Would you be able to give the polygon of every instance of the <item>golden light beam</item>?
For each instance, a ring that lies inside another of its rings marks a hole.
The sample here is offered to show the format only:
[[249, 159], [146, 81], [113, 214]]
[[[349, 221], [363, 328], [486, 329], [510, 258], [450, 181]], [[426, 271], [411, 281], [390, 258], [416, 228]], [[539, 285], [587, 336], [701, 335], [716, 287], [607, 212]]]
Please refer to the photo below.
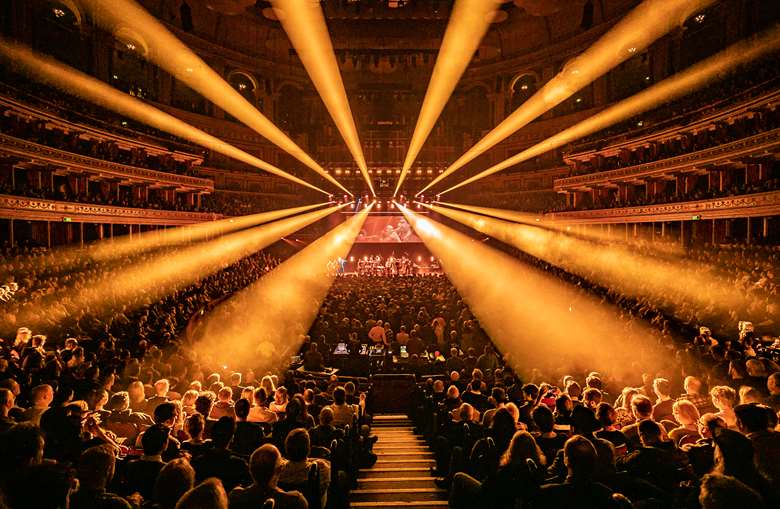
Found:
[[700, 265], [683, 261], [670, 261], [640, 254], [625, 244], [592, 241], [534, 226], [515, 223], [440, 206], [423, 204], [429, 209], [477, 231], [513, 246], [533, 256], [609, 288], [619, 288], [621, 292], [638, 297], [655, 296], [674, 301], [692, 301], [701, 309], [708, 308], [713, 300], [723, 312], [744, 308], [748, 302], [743, 295], [734, 291], [733, 284], [708, 272], [700, 272]]
[[309, 0], [272, 0], [274, 12], [282, 25], [347, 146], [370, 189], [371, 194], [375, 195], [374, 188], [369, 174], [353, 117], [323, 13], [318, 1]]
[[51, 317], [57, 316], [60, 306], [65, 305], [72, 309], [94, 310], [104, 312], [107, 302], [128, 302], [140, 296], [162, 297], [187, 284], [191, 284], [252, 254], [274, 243], [283, 237], [301, 229], [341, 209], [346, 205], [339, 205], [269, 223], [235, 233], [213, 240], [182, 248], [176, 251], [157, 254], [148, 260], [106, 271], [99, 276], [92, 278], [80, 288], [65, 288], [51, 295], [42, 303], [36, 303], [34, 308], [22, 313], [23, 318], [20, 323], [39, 323], [43, 320], [50, 324]]
[[611, 306], [605, 306], [576, 288], [487, 245], [397, 204], [402, 212], [433, 255], [439, 259], [445, 273], [482, 326], [516, 372], [526, 375], [534, 368], [548, 369], [558, 374], [561, 369], [607, 371], [612, 376], [635, 377], [643, 371], [655, 372], [655, 368], [663, 365], [663, 354], [658, 351], [650, 330], [638, 324], [631, 330], [617, 318], [619, 311]]
[[621, 63], [641, 52], [656, 40], [683, 24], [690, 15], [707, 7], [718, 0], [645, 0], [585, 51], [567, 63], [561, 71], [485, 136], [474, 145], [441, 174], [416, 194], [419, 195], [517, 131], [521, 128], [562, 102]]
[[353, 194], [330, 175], [288, 136], [258, 110], [188, 47], [176, 37], [159, 21], [133, 0], [80, 0], [80, 4], [89, 12], [95, 22], [109, 32], [135, 45], [135, 51], [142, 57], [154, 63], [228, 113], [348, 194]]
[[346, 257], [369, 212], [369, 206], [312, 243], [251, 285], [215, 308], [193, 332], [194, 348], [201, 358], [234, 369], [252, 368], [261, 373], [269, 371], [276, 373], [289, 363], [290, 356], [297, 354], [304, 336], [314, 321], [336, 275], [327, 270], [328, 261]]
[[[54, 252], [57, 260], [56, 269], [59, 273], [67, 272], [82, 264], [85, 257], [100, 262], [118, 260], [129, 255], [135, 255], [165, 247], [195, 242], [223, 235], [235, 231], [273, 221], [312, 210], [328, 204], [325, 202], [317, 204], [277, 210], [178, 227], [170, 229], [160, 230], [102, 240], [89, 245], [85, 248], [68, 246], [56, 248]], [[44, 261], [31, 260], [32, 263], [47, 263]]]
[[0, 60], [37, 80], [127, 117], [187, 140], [257, 168], [328, 195], [329, 193], [258, 158], [140, 100], [124, 93], [99, 80], [49, 58], [35, 53], [30, 49], [7, 40], [0, 37]]
[[[565, 233], [588, 239], [612, 242], [616, 239], [608, 233], [597, 230], [578, 228], [576, 224], [573, 231], [571, 222], [546, 217], [542, 214], [538, 214], [509, 210], [465, 205], [448, 202], [435, 202], [448, 207], [506, 220], [511, 222], [520, 223]], [[655, 252], [679, 256], [684, 252], [679, 244], [667, 244], [652, 246]]]
[[94, 244], [87, 252], [87, 256], [100, 261], [148, 251], [154, 249], [204, 240], [210, 237], [219, 236], [239, 230], [278, 220], [290, 216], [297, 215], [327, 205], [327, 202], [315, 204], [276, 210], [179, 227], [167, 230], [146, 232], [132, 237], [126, 236]]
[[676, 99], [701, 88], [735, 70], [738, 66], [780, 50], [780, 27], [776, 27], [760, 35], [737, 43], [711, 57], [688, 68], [590, 117], [495, 165], [490, 168], [451, 187], [438, 194], [443, 194], [481, 179], [517, 164], [535, 157], [656, 107], [662, 104]]
[[394, 194], [397, 195], [403, 182], [463, 73], [467, 67], [489, 27], [494, 14], [500, 4], [499, 0], [457, 0], [453, 8], [450, 18], [422, 105]]

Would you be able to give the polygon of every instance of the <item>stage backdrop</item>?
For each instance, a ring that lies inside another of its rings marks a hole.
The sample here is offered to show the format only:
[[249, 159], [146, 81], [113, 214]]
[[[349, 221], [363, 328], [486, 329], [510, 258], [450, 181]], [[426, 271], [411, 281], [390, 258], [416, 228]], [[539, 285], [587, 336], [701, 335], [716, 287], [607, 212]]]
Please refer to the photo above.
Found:
[[410, 225], [402, 215], [369, 215], [366, 219], [362, 229], [355, 243], [418, 243], [422, 242], [420, 238], [416, 236]]

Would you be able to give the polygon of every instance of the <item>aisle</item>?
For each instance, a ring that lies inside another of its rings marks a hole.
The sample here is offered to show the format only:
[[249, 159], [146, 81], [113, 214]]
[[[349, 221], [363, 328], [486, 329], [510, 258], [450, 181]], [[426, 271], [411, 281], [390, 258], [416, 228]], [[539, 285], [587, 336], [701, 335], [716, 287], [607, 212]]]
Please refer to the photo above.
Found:
[[414, 434], [412, 422], [404, 415], [378, 415], [373, 418], [372, 432], [379, 438], [373, 449], [379, 458], [372, 468], [360, 470], [357, 489], [351, 492], [351, 507], [357, 509], [363, 508], [404, 507], [409, 509], [426, 508], [447, 508], [447, 492], [435, 486], [430, 470], [435, 464], [434, 455], [422, 438]]

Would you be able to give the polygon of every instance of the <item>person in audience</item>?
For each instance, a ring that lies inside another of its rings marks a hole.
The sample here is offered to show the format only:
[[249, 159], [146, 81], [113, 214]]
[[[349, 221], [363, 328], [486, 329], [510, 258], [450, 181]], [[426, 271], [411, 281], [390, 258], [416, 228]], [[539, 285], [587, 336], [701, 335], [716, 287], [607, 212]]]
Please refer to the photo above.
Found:
[[329, 407], [325, 407], [321, 409], [318, 421], [320, 423], [309, 431], [311, 445], [330, 448], [333, 440], [343, 440], [345, 437], [344, 430], [338, 428], [333, 425], [334, 417], [333, 409]]
[[234, 404], [232, 398], [233, 392], [230, 387], [224, 387], [219, 390], [217, 397], [218, 399], [211, 410], [210, 418], [216, 420], [226, 416], [228, 417], [235, 418]]
[[606, 508], [613, 507], [612, 496], [613, 491], [606, 486], [594, 480], [594, 474], [596, 470], [597, 458], [596, 450], [589, 440], [581, 436], [575, 436], [566, 441], [563, 451], [565, 464], [567, 471], [566, 480], [562, 483], [554, 483], [541, 486], [533, 504], [535, 508]]
[[675, 401], [672, 407], [672, 412], [675, 422], [679, 423], [679, 426], [669, 431], [668, 436], [673, 443], [679, 446], [684, 439], [688, 443], [693, 443], [700, 437], [698, 429], [698, 424], [701, 417], [697, 407], [692, 401], [685, 399], [680, 399]]
[[160, 471], [155, 482], [154, 495], [154, 500], [158, 509], [174, 509], [177, 503], [184, 495], [188, 491], [193, 488], [195, 481], [195, 474], [194, 470], [186, 458], [177, 458], [167, 463]]
[[635, 449], [641, 446], [641, 442], [639, 434], [639, 424], [645, 420], [652, 419], [653, 411], [653, 405], [651, 401], [648, 397], [641, 395], [637, 395], [633, 397], [631, 405], [635, 422], [621, 429], [626, 438], [629, 449]]
[[32, 404], [22, 415], [22, 420], [26, 422], [30, 422], [36, 425], [40, 424], [41, 415], [49, 408], [54, 399], [54, 390], [49, 384], [43, 384], [33, 388], [31, 391], [31, 395], [30, 400]]
[[187, 418], [185, 425], [185, 429], [189, 438], [181, 443], [181, 449], [189, 453], [194, 457], [202, 455], [205, 450], [211, 447], [211, 439], [204, 439], [205, 425], [205, 419], [200, 413], [196, 413]]
[[771, 408], [760, 404], [751, 403], [738, 405], [734, 410], [737, 420], [737, 429], [749, 438], [753, 445], [757, 467], [776, 487], [780, 485], [780, 437], [780, 432], [771, 429], [770, 418], [773, 412]]
[[277, 414], [285, 414], [288, 401], [288, 393], [286, 387], [278, 387], [274, 392], [274, 401], [269, 405], [269, 409]]
[[278, 420], [277, 414], [269, 409], [267, 405], [267, 395], [266, 391], [262, 386], [254, 391], [253, 396], [253, 401], [254, 403], [250, 410], [248, 418], [247, 417], [248, 422], [265, 423], [272, 423]]
[[162, 425], [156, 424], [147, 429], [140, 438], [143, 449], [143, 455], [138, 459], [129, 461], [125, 468], [125, 494], [129, 495], [138, 492], [146, 500], [152, 499], [156, 480], [159, 473], [165, 464], [162, 455], [168, 444], [170, 429]]
[[160, 379], [154, 383], [154, 395], [146, 400], [143, 410], [150, 415], [153, 414], [157, 406], [168, 401], [168, 393], [170, 389], [170, 382], [166, 379]]
[[596, 407], [596, 417], [602, 428], [594, 434], [599, 438], [609, 441], [621, 455], [627, 448], [627, 439], [624, 433], [616, 427], [617, 414], [616, 410], [608, 403], [602, 402]]
[[333, 413], [333, 424], [336, 426], [343, 426], [348, 425], [353, 426], [357, 415], [357, 410], [355, 406], [351, 405], [346, 402], [346, 391], [341, 387], [337, 387], [333, 392], [333, 404], [329, 406]]
[[263, 429], [256, 423], [252, 423], [247, 421], [250, 409], [250, 404], [248, 400], [243, 399], [239, 399], [235, 404], [234, 408], [236, 417], [236, 427], [231, 446], [231, 451], [239, 456], [248, 457], [256, 448], [260, 446], [264, 438]]
[[668, 421], [676, 422], [672, 410], [674, 402], [671, 397], [671, 385], [668, 379], [662, 378], [656, 378], [653, 382], [653, 391], [657, 398], [656, 402], [653, 406], [652, 418], [657, 422]]
[[749, 507], [759, 509], [768, 508], [761, 497], [755, 490], [732, 476], [711, 473], [705, 475], [702, 479], [698, 501], [702, 509], [728, 509], [736, 507]]
[[321, 500], [321, 507], [326, 507], [328, 490], [331, 482], [331, 465], [327, 460], [316, 458], [308, 458], [311, 451], [311, 444], [309, 434], [305, 429], [298, 428], [290, 432], [285, 441], [285, 456], [287, 460], [284, 464], [278, 478], [278, 483], [283, 486], [298, 486], [305, 485], [309, 477], [310, 469], [314, 464], [318, 472], [319, 482], [319, 496]]
[[114, 476], [116, 463], [115, 451], [109, 445], [101, 445], [89, 448], [82, 453], [77, 466], [77, 474], [79, 483], [78, 490], [70, 498], [70, 508], [75, 509], [131, 509], [131, 505], [128, 501], [116, 494], [112, 493], [107, 489]]
[[274, 500], [274, 509], [306, 509], [308, 505], [303, 495], [297, 491], [286, 492], [278, 488], [277, 484], [284, 465], [284, 461], [276, 446], [269, 444], [265, 444], [254, 451], [250, 457], [249, 464], [249, 471], [251, 475], [252, 483], [246, 487], [236, 487], [229, 493], [229, 504], [231, 509], [255, 509], [262, 506], [269, 499]]
[[213, 478], [209, 478], [184, 493], [177, 503], [174, 509], [228, 509], [228, 498], [225, 490], [219, 479]]
[[766, 385], [769, 395], [766, 399], [766, 404], [776, 413], [780, 412], [780, 371], [770, 374], [767, 380]]
[[193, 458], [191, 462], [196, 474], [196, 481], [201, 482], [211, 477], [218, 478], [227, 491], [235, 487], [249, 482], [249, 474], [246, 461], [229, 450], [229, 446], [235, 433], [235, 421], [231, 418], [226, 416], [219, 419], [212, 430], [211, 437], [212, 443], [210, 448], [204, 449], [200, 455]]
[[733, 408], [738, 402], [738, 397], [737, 393], [733, 388], [726, 386], [716, 386], [711, 389], [710, 394], [713, 406], [717, 409], [716, 415], [722, 418], [730, 429], [736, 429], [736, 417]]
[[16, 424], [15, 420], [9, 416], [10, 412], [14, 407], [15, 399], [13, 392], [5, 388], [0, 388], [0, 433], [4, 433]]

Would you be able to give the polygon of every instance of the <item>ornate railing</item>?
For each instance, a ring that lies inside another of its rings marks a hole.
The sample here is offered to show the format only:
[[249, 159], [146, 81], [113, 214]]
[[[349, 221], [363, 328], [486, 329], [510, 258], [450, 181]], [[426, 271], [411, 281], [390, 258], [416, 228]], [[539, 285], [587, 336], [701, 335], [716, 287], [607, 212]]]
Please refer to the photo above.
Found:
[[127, 224], [184, 225], [222, 219], [222, 214], [134, 208], [95, 204], [67, 202], [7, 195], [0, 195], [0, 217], [7, 219], [66, 222], [70, 221], [77, 222]]
[[683, 155], [618, 169], [559, 179], [554, 180], [554, 189], [562, 191], [601, 184], [605, 184], [621, 180], [643, 178], [663, 175], [668, 173], [727, 162], [734, 159], [748, 156], [761, 152], [772, 152], [780, 150], [780, 128], [713, 147]]
[[0, 133], [0, 153], [27, 159], [37, 162], [44, 162], [53, 166], [68, 167], [91, 173], [113, 178], [131, 179], [142, 183], [159, 184], [175, 186], [187, 191], [205, 191], [212, 192], [214, 188], [214, 182], [208, 179], [179, 175], [107, 161], [58, 149]]
[[772, 216], [780, 214], [780, 191], [767, 192], [695, 201], [613, 208], [549, 213], [545, 217], [556, 221], [576, 223], [622, 223], [687, 220], [723, 219], [727, 218]]

